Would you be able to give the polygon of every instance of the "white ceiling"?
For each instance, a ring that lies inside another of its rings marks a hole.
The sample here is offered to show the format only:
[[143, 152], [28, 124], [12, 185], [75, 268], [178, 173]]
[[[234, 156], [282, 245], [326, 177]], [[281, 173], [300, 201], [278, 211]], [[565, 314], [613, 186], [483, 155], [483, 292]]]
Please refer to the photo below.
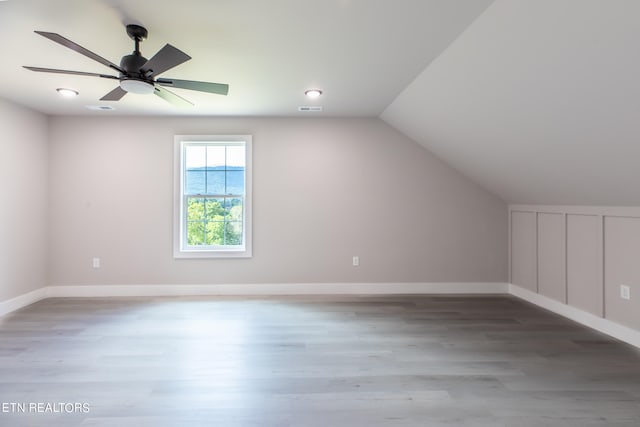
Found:
[[[490, 4], [490, 0], [186, 0], [178, 1], [136, 0], [7, 0], [0, 3], [0, 58], [0, 96], [51, 115], [102, 114], [297, 116], [299, 105], [323, 105], [325, 116], [376, 116]], [[34, 33], [39, 30], [57, 33], [116, 63], [133, 49], [133, 43], [126, 34], [123, 25], [129, 23], [141, 24], [149, 30], [149, 38], [141, 45], [142, 53], [148, 58], [169, 42], [194, 58], [160, 77], [229, 83], [229, 97], [173, 89], [196, 104], [195, 108], [179, 109], [152, 95], [128, 95], [118, 102], [106, 102], [97, 100], [116, 86], [114, 81], [91, 77], [37, 73], [23, 69], [25, 65], [110, 74], [108, 68]], [[59, 86], [79, 90], [80, 96], [71, 100], [61, 99], [55, 91]], [[325, 93], [318, 101], [308, 101], [302, 93], [307, 89], [317, 87]], [[90, 112], [85, 105], [112, 105], [117, 109], [112, 112]]]
[[384, 112], [382, 118], [479, 183], [511, 203], [607, 205], [640, 205], [640, 1], [634, 0], [496, 0], [459, 38], [422, 72]]

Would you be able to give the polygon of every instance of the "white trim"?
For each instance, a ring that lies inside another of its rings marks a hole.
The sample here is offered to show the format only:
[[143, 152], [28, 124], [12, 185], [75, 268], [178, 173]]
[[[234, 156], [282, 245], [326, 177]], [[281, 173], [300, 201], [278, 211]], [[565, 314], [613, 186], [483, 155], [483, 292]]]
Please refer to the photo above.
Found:
[[517, 286], [510, 284], [508, 287], [508, 293], [519, 298], [553, 312], [588, 327], [640, 348], [640, 332], [630, 328], [573, 307]]
[[550, 213], [558, 213], [584, 215], [596, 215], [622, 217], [640, 217], [640, 207], [636, 206], [601, 206], [563, 205], [539, 205], [517, 204], [512, 204], [508, 206], [509, 212], [527, 212]]
[[[173, 212], [173, 255], [175, 259], [222, 258], [252, 258], [252, 153], [253, 139], [252, 135], [174, 135], [174, 169], [173, 200], [174, 207]], [[198, 143], [242, 144], [245, 148], [245, 188], [243, 206], [243, 243], [241, 249], [217, 249], [209, 247], [203, 249], [186, 247], [186, 238], [183, 230], [186, 220], [184, 216], [184, 208], [185, 198], [183, 194], [184, 178], [183, 174], [184, 152], [184, 145]]]
[[9, 313], [39, 301], [48, 297], [48, 288], [44, 287], [18, 296], [4, 301], [0, 301], [0, 316], [3, 316]]
[[282, 284], [222, 284], [200, 285], [110, 285], [80, 286], [53, 286], [49, 288], [49, 297], [97, 297], [120, 296], [254, 296], [289, 295], [374, 295], [429, 294], [505, 294], [508, 288], [507, 283], [284, 283]]
[[503, 294], [507, 292], [508, 283], [470, 283], [300, 283], [278, 284], [223, 284], [201, 285], [112, 285], [72, 286], [51, 286], [42, 288], [0, 303], [0, 316], [27, 306], [45, 298], [64, 297], [117, 297], [140, 296], [257, 296], [282, 295], [370, 295], [435, 294]]

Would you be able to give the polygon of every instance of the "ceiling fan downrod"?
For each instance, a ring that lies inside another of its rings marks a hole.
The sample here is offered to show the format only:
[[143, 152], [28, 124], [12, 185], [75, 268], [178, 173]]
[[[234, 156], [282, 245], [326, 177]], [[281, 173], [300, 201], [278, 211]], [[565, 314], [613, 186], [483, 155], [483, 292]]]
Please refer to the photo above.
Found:
[[123, 77], [147, 79], [149, 77], [142, 74], [142, 68], [147, 62], [147, 58], [143, 57], [140, 51], [140, 42], [147, 38], [148, 32], [144, 27], [134, 24], [126, 25], [126, 31], [129, 36], [135, 43], [134, 51], [129, 55], [125, 55], [121, 60], [120, 67], [127, 73], [120, 76]]

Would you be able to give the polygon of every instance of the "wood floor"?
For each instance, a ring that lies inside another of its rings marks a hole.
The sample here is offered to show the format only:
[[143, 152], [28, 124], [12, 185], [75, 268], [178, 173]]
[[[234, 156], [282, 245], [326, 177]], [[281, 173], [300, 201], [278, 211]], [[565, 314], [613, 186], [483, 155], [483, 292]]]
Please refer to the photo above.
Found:
[[[640, 351], [509, 296], [465, 297], [386, 297], [181, 298], [47, 299], [0, 319], [0, 426], [279, 426], [331, 427], [340, 426], [468, 426], [481, 427], [576, 426], [640, 426]], [[42, 403], [40, 409], [19, 411], [17, 404]], [[85, 410], [65, 412], [64, 403], [86, 405]]]

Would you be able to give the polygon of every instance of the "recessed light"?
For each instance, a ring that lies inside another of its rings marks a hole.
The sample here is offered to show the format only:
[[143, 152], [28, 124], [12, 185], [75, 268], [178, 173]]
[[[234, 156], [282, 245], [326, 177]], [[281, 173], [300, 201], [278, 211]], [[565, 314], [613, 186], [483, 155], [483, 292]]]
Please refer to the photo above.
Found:
[[57, 88], [56, 90], [61, 96], [69, 98], [74, 97], [79, 95], [79, 92], [75, 90], [66, 88]]
[[305, 90], [305, 95], [309, 97], [310, 98], [317, 98], [323, 94], [322, 90], [316, 89], [310, 89], [306, 91]]

